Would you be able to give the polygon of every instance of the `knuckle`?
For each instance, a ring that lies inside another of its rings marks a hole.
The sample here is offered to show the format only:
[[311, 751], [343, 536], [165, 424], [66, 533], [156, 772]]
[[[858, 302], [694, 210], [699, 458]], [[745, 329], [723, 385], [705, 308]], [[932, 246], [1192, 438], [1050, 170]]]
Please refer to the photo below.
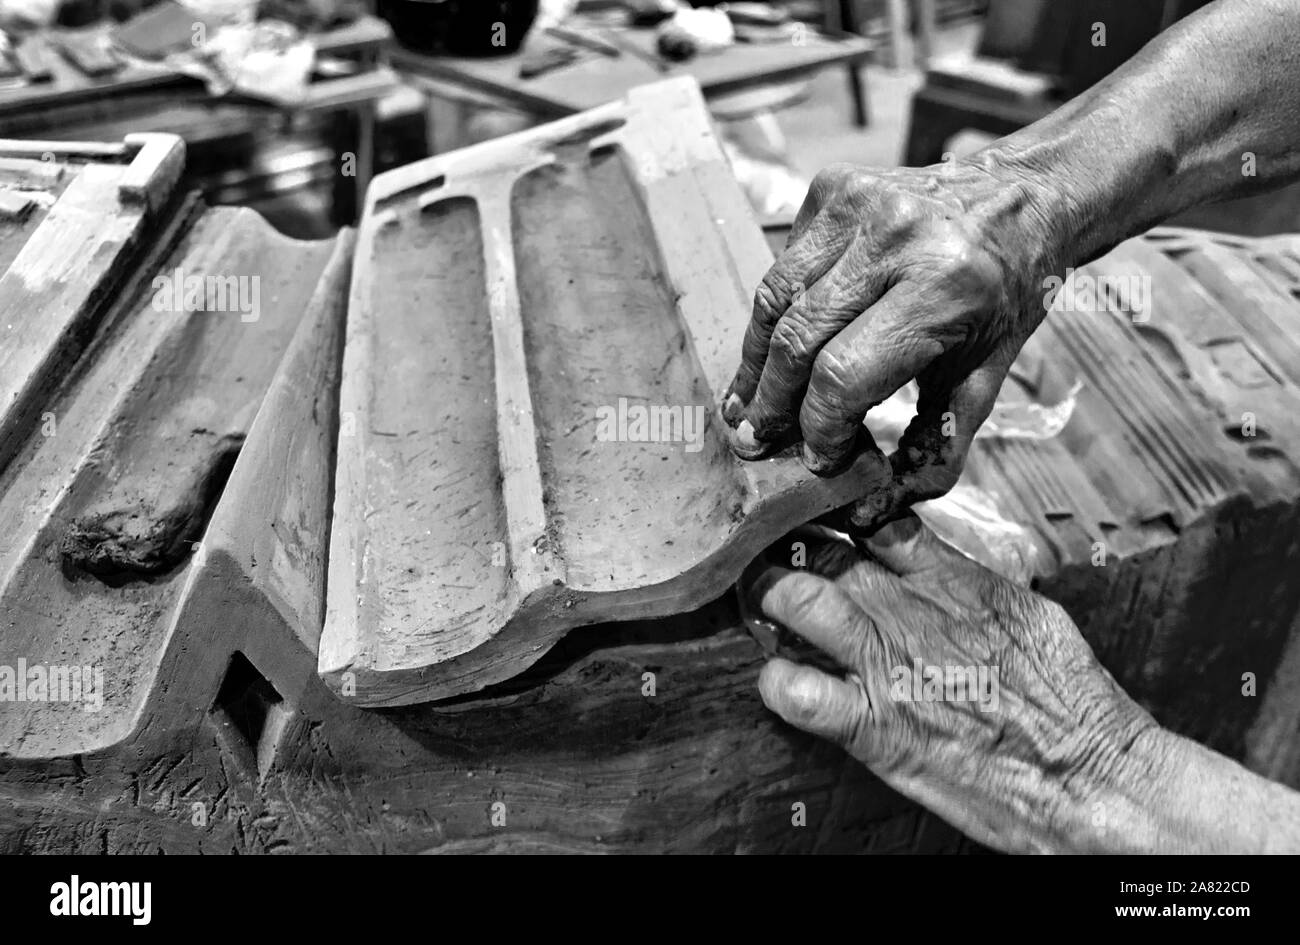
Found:
[[941, 256], [945, 261], [943, 276], [949, 290], [960, 298], [986, 304], [993, 302], [999, 293], [1002, 280], [995, 260], [984, 248], [965, 238], [953, 238], [944, 241], [940, 249]]
[[892, 190], [885, 202], [884, 208], [893, 219], [899, 222], [908, 222], [913, 221], [924, 216], [921, 202], [913, 195], [903, 190]]
[[754, 320], [769, 324], [776, 321], [784, 312], [789, 295], [788, 285], [784, 277], [774, 271], [769, 271], [762, 279], [755, 291], [753, 303]]
[[895, 245], [906, 240], [915, 233], [919, 224], [926, 216], [921, 203], [913, 196], [901, 191], [893, 190], [884, 195], [880, 200], [872, 219], [872, 229], [880, 234], [885, 246]]
[[896, 193], [879, 175], [869, 170], [854, 168], [852, 173], [845, 174], [839, 181], [835, 195], [837, 199], [836, 204], [841, 210], [852, 214], [851, 220], [854, 225], [862, 223], [861, 212], [864, 207], [872, 207], [871, 228], [875, 229], [878, 210], [884, 205], [887, 205]]
[[816, 344], [815, 335], [811, 325], [806, 317], [802, 317], [802, 313], [789, 313], [777, 323], [772, 335], [770, 348], [783, 355], [791, 362], [798, 363], [810, 357]]
[[854, 363], [852, 351], [849, 350], [849, 344], [833, 337], [819, 352], [813, 364], [813, 370], [819, 387], [835, 393], [844, 393], [854, 384]]
[[846, 162], [837, 162], [826, 166], [813, 177], [810, 187], [810, 192], [820, 196], [828, 194], [835, 190], [845, 181], [859, 175], [858, 167]]
[[859, 172], [847, 176], [841, 180], [841, 189], [846, 196], [853, 199], [863, 199], [879, 195], [881, 190], [876, 179], [868, 174]]

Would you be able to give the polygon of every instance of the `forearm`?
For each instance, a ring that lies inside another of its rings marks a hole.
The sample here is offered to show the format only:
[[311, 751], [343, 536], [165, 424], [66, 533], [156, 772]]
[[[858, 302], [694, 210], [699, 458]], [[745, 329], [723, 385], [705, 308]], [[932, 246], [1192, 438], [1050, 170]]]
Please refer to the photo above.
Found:
[[1130, 746], [1122, 765], [1105, 784], [1089, 791], [1073, 813], [1071, 826], [1066, 832], [1076, 852], [1213, 853], [1300, 853], [1300, 794], [1250, 772], [1237, 763], [1194, 742], [1161, 729], [1152, 729]]
[[1190, 206], [1274, 188], [1300, 178], [1300, 5], [1291, 0], [1220, 0], [1170, 28], [1112, 75], [1044, 119], [991, 145], [971, 158], [972, 163], [1011, 169], [1042, 196], [1041, 210], [1059, 239], [1048, 264], [1055, 268], [1087, 262], [1119, 242]]

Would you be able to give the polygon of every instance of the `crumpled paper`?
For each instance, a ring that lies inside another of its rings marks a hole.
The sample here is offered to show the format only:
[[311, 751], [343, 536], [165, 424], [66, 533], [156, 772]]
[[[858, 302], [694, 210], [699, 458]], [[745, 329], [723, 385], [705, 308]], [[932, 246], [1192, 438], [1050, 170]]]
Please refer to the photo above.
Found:
[[202, 80], [213, 97], [235, 93], [281, 105], [293, 105], [304, 100], [315, 62], [315, 48], [296, 27], [275, 19], [255, 20], [256, 4], [243, 0], [187, 0], [182, 6], [195, 15], [194, 37], [188, 47], [169, 54], [159, 62], [145, 63], [118, 49], [125, 59], [155, 68], [160, 64], [170, 71]]
[[315, 48], [294, 27], [280, 21], [266, 20], [250, 24], [222, 25], [205, 42], [192, 51], [167, 57], [169, 67], [204, 81], [210, 93], [218, 96], [235, 92], [280, 104], [291, 105], [305, 98], [315, 58]]
[[[991, 438], [1033, 440], [1051, 439], [1060, 433], [1073, 414], [1083, 382], [1075, 381], [1061, 400], [1053, 404], [1044, 404], [1025, 398], [1000, 398], [995, 404], [988, 418], [975, 434], [975, 439]], [[878, 444], [885, 448], [884, 443], [895, 444], [915, 413], [918, 391], [915, 382], [910, 382], [873, 410], [867, 422]]]
[[58, 14], [61, 0], [0, 0], [0, 29], [27, 29], [52, 25]]
[[[1028, 585], [1036, 570], [1036, 545], [1028, 530], [1003, 514], [996, 497], [962, 479], [945, 496], [915, 505], [913, 510], [937, 535], [986, 567], [1022, 586]], [[1082, 384], [1076, 380], [1058, 403], [1044, 404], [1024, 396], [1000, 398], [974, 439], [1050, 440], [1060, 434], [1073, 414]], [[867, 424], [878, 446], [887, 453], [892, 452], [915, 411], [918, 389], [913, 381], [872, 411]]]

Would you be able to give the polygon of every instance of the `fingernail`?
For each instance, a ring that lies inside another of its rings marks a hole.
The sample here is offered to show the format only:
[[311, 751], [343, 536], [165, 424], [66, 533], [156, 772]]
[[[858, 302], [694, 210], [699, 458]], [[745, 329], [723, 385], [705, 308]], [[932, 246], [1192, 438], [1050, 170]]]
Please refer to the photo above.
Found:
[[781, 630], [779, 625], [765, 616], [762, 610], [763, 597], [780, 576], [779, 571], [760, 558], [752, 562], [740, 579], [737, 586], [740, 614], [744, 625], [769, 656], [776, 654]]
[[723, 405], [722, 412], [723, 417], [726, 422], [733, 426], [740, 421], [744, 409], [744, 405], [739, 396], [734, 393], [730, 393], [726, 398]]
[[816, 452], [805, 442], [802, 451], [802, 460], [807, 469], [817, 475], [828, 475], [839, 471], [844, 464], [842, 459], [836, 460], [828, 458]]
[[770, 563], [752, 583], [749, 589], [749, 599], [753, 613], [771, 622], [771, 618], [767, 614], [763, 606], [765, 599], [779, 581], [792, 573], [791, 569]]
[[749, 420], [742, 420], [734, 429], [732, 438], [734, 450], [744, 458], [756, 458], [767, 451], [767, 444], [757, 438], [752, 425]]

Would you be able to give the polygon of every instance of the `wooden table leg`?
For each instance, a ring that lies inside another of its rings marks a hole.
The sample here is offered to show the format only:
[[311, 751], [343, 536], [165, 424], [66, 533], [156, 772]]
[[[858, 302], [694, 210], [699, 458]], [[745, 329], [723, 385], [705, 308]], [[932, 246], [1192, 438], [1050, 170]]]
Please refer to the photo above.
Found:
[[923, 71], [927, 68], [934, 51], [934, 38], [936, 27], [936, 0], [912, 0], [916, 26], [916, 42], [913, 65]]
[[[858, 15], [857, 0], [826, 0], [824, 7], [825, 14], [824, 23], [826, 30], [833, 35], [843, 32], [861, 35], [861, 21]], [[869, 106], [864, 81], [859, 67], [855, 62], [847, 65], [847, 74], [853, 107], [853, 116], [856, 127], [866, 127], [869, 122]]]
[[887, 11], [888, 26], [890, 37], [890, 45], [889, 62], [891, 69], [901, 69], [904, 63], [904, 50], [907, 44], [908, 26], [908, 11], [907, 0], [888, 0]]
[[365, 192], [373, 175], [376, 115], [374, 103], [364, 102], [336, 112], [331, 123], [331, 145], [335, 153], [336, 174], [332, 191], [331, 222], [337, 225], [352, 225], [357, 221], [364, 203]]
[[374, 103], [367, 102], [358, 107], [357, 120], [357, 149], [356, 172], [354, 180], [354, 199], [358, 217], [364, 205], [366, 192], [374, 173], [375, 143], [377, 117]]

